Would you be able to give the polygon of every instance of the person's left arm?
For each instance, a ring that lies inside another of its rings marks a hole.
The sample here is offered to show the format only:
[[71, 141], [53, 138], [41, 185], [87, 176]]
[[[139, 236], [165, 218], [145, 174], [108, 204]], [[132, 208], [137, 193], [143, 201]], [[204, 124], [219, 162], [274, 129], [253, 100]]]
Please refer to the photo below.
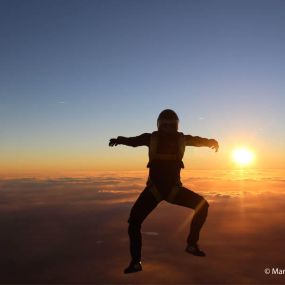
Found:
[[203, 138], [198, 136], [186, 135], [185, 136], [185, 140], [186, 146], [191, 146], [202, 147], [204, 146], [209, 147], [213, 149], [215, 149], [216, 153], [218, 151], [219, 147], [218, 141], [214, 139]]

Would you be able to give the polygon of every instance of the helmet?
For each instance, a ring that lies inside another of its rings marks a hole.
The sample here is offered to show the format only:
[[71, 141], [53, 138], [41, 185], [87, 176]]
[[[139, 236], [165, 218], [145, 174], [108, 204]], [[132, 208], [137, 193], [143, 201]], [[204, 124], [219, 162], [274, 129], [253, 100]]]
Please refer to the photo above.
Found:
[[173, 110], [169, 109], [164, 109], [159, 115], [157, 121], [157, 126], [158, 130], [164, 131], [167, 132], [175, 132], [179, 129], [178, 128], [179, 119], [177, 115]]

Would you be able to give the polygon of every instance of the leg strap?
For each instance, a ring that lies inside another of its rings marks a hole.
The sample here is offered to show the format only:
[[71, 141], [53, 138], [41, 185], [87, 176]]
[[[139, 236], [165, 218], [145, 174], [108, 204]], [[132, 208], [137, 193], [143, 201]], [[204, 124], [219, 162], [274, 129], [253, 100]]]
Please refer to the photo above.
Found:
[[[173, 202], [180, 189], [181, 186], [182, 188], [182, 184], [180, 180], [178, 180], [176, 185], [172, 188], [169, 194], [166, 198], [165, 200], [169, 202]], [[149, 187], [150, 191], [153, 195], [156, 201], [159, 202], [163, 200], [163, 199], [159, 191], [155, 185], [152, 182], [149, 177], [147, 184]]]
[[147, 185], [149, 187], [149, 191], [151, 192], [155, 199], [158, 203], [163, 200], [161, 195], [157, 188], [152, 182], [150, 179], [151, 178], [148, 178]]
[[156, 201], [158, 202], [162, 201], [162, 198], [160, 193], [155, 185], [153, 185], [150, 187], [150, 191], [153, 195]]
[[169, 194], [166, 199], [166, 201], [172, 203], [174, 200], [179, 191], [182, 186], [182, 185], [181, 181], [177, 181], [177, 183], [171, 190]]

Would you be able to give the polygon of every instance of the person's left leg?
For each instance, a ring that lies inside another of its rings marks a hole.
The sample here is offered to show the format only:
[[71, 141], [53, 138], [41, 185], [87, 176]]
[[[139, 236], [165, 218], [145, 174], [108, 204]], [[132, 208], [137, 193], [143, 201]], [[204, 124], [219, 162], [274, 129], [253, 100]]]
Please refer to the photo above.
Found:
[[209, 204], [203, 197], [196, 193], [186, 188], [181, 186], [176, 186], [179, 187], [176, 194], [172, 200], [168, 202], [190, 208], [195, 211], [191, 222], [189, 234], [187, 238], [187, 243], [188, 245], [186, 249], [187, 251], [196, 255], [202, 256], [206, 255], [201, 251], [199, 249], [197, 243], [199, 239], [201, 229], [206, 220], [207, 217]]

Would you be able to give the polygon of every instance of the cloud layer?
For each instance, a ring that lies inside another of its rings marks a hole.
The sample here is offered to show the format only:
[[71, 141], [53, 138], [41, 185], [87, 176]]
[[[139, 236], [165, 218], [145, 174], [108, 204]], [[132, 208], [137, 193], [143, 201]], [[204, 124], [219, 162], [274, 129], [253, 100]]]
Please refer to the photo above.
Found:
[[284, 268], [285, 234], [283, 225], [285, 204], [284, 181], [281, 175], [276, 172], [267, 175], [252, 176], [236, 179], [227, 174], [202, 172], [190, 177], [184, 175], [184, 185], [205, 196], [210, 202], [209, 215], [201, 236], [200, 244], [207, 254], [206, 259], [190, 256], [184, 252], [185, 242], [191, 220], [192, 210], [162, 202], [149, 216], [143, 225], [143, 272], [129, 276], [122, 275], [122, 271], [129, 261], [127, 227], [127, 219], [133, 203], [145, 185], [145, 173], [124, 173], [91, 177], [65, 177], [49, 179], [8, 179], [0, 181], [0, 225], [1, 229], [0, 240], [1, 251], [0, 260], [0, 283], [136, 283], [193, 283], [206, 284], [213, 283], [226, 284], [233, 283], [276, 284], [285, 283], [285, 275], [264, 275], [264, 269], [274, 267]]

